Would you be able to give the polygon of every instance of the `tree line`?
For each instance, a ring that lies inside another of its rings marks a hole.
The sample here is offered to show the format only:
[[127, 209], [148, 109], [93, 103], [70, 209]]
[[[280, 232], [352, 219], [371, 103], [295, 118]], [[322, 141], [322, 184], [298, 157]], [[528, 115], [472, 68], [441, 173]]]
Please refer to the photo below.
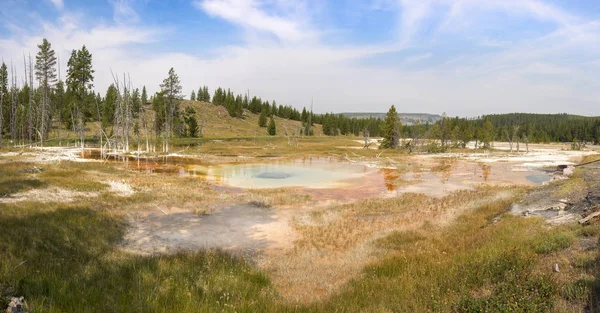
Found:
[[405, 148], [412, 152], [416, 150], [431, 153], [442, 152], [452, 148], [466, 148], [469, 143], [473, 142], [475, 148], [491, 148], [494, 141], [508, 142], [511, 151], [520, 151], [522, 143], [524, 145], [527, 152], [529, 143], [560, 142], [572, 143], [573, 149], [579, 149], [587, 143], [600, 144], [600, 118], [563, 114], [532, 114], [518, 113], [487, 115], [472, 119], [455, 117], [451, 118], [444, 114], [440, 120], [433, 124], [424, 124], [402, 125], [393, 105], [388, 112], [384, 121], [380, 123], [381, 136], [383, 137], [381, 148]]

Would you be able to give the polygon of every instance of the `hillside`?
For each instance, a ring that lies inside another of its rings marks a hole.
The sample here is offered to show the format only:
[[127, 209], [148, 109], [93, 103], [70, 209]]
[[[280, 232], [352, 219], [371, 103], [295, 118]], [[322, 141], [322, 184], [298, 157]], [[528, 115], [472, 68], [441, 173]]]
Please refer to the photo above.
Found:
[[[199, 124], [204, 119], [205, 123], [203, 129], [203, 137], [208, 138], [241, 137], [267, 136], [267, 129], [258, 126], [259, 115], [252, 113], [244, 108], [244, 119], [234, 118], [229, 115], [225, 107], [213, 105], [212, 103], [197, 101], [184, 100], [181, 104], [182, 110], [191, 105], [196, 111]], [[278, 136], [283, 136], [286, 127], [290, 129], [302, 127], [299, 121], [290, 120], [278, 117], [274, 117]], [[318, 136], [323, 134], [321, 125], [314, 124], [314, 134]]]
[[[437, 114], [419, 113], [397, 113], [403, 125], [412, 125], [419, 121], [423, 124], [427, 123], [432, 124], [440, 120], [442, 116]], [[360, 112], [357, 113], [339, 113], [345, 116], [351, 118], [367, 118], [371, 117], [384, 119], [387, 113], [378, 113]]]

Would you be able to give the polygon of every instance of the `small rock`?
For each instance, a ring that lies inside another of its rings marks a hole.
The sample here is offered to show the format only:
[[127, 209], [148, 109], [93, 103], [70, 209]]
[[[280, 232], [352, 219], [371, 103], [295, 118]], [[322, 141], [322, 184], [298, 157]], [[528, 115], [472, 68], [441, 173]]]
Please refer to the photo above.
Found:
[[569, 166], [564, 169], [563, 170], [563, 175], [568, 177], [573, 175], [574, 169], [576, 169], [572, 166]]
[[556, 262], [553, 266], [553, 271], [555, 272], [559, 272], [559, 266]]
[[12, 297], [10, 301], [6, 310], [7, 313], [26, 313], [28, 312], [25, 307], [26, 307], [24, 303], [24, 297]]

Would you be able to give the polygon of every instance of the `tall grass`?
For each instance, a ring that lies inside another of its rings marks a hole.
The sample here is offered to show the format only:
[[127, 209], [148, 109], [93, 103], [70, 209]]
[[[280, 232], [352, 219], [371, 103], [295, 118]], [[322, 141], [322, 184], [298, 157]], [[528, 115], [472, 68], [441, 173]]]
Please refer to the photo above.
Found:
[[116, 246], [122, 237], [125, 225], [122, 219], [110, 214], [78, 206], [48, 205], [41, 211], [38, 203], [30, 202], [12, 206], [0, 205], [0, 248], [3, 252], [0, 256], [0, 292], [2, 297], [13, 295], [24, 295], [31, 309], [37, 312], [208, 312], [235, 309], [239, 311], [263, 311], [267, 309], [267, 299], [272, 299], [268, 278], [245, 262], [234, 258], [220, 251], [207, 251], [166, 256], [153, 256], [147, 257], [131, 255], [119, 251]]

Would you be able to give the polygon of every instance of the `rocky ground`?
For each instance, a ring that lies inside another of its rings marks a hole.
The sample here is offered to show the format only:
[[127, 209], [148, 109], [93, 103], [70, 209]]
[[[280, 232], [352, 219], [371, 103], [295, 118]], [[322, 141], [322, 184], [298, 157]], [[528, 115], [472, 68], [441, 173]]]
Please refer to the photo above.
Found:
[[553, 178], [554, 183], [548, 184], [534, 190], [528, 194], [519, 202], [512, 205], [510, 209], [511, 213], [526, 216], [541, 216], [547, 218], [547, 222], [551, 224], [562, 224], [575, 221], [587, 222], [583, 219], [600, 210], [600, 162], [598, 162], [576, 167], [559, 167]]

